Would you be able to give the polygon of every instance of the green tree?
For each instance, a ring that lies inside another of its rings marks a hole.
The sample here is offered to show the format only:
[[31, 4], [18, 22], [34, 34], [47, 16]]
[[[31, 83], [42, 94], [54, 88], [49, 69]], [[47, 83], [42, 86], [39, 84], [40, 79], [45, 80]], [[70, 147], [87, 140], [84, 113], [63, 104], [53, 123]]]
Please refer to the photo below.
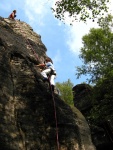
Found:
[[77, 72], [76, 74], [78, 78], [82, 75], [87, 75], [89, 74], [91, 78], [90, 77], [89, 81], [95, 83], [101, 78], [104, 78], [108, 74], [112, 74], [113, 70], [113, 34], [111, 28], [113, 23], [112, 21], [113, 17], [110, 15], [108, 15], [108, 16], [104, 18], [99, 20], [99, 22], [100, 28], [96, 29], [92, 28], [92, 30], [91, 28], [89, 34], [85, 35], [82, 39], [83, 43], [83, 47], [81, 48], [80, 57], [83, 61], [84, 64], [82, 66], [78, 67], [77, 68]]
[[91, 97], [92, 103], [92, 108], [88, 116], [87, 115], [87, 119], [91, 121], [94, 124], [101, 124], [106, 121], [111, 121], [113, 117], [113, 107], [112, 109], [113, 103], [113, 85], [112, 87], [113, 79], [113, 75], [109, 74], [108, 76], [107, 74], [107, 78], [101, 79], [99, 80], [93, 88], [93, 96]]
[[56, 7], [51, 9], [55, 12], [55, 15], [56, 13], [55, 17], [60, 19], [61, 20], [65, 20], [65, 12], [67, 15], [67, 13], [75, 19], [73, 20], [77, 20], [79, 16], [80, 18], [80, 20], [85, 21], [87, 20], [87, 18], [94, 20], [96, 18], [101, 15], [102, 16], [105, 14], [103, 13], [108, 11], [107, 3], [108, 5], [109, 1], [110, 0], [61, 0], [57, 1], [55, 5], [56, 5]]
[[59, 89], [61, 98], [68, 104], [71, 105], [73, 105], [73, 95], [72, 91], [73, 83], [72, 84], [69, 78], [68, 81], [61, 83], [57, 82], [56, 85], [57, 88]]

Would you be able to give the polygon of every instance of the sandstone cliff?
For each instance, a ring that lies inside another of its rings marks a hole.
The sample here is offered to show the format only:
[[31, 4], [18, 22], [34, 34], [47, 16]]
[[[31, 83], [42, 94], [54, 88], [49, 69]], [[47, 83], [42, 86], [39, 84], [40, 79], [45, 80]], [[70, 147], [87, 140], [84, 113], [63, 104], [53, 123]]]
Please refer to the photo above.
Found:
[[[57, 94], [52, 94], [49, 88], [40, 80], [42, 77], [39, 70], [35, 65], [43, 62], [46, 55], [46, 46], [42, 43], [40, 35], [36, 34], [30, 26], [24, 22], [18, 21], [19, 20], [14, 21], [0, 17], [0, 149], [3, 150], [67, 150], [96, 150], [91, 140], [90, 131], [87, 123], [85, 119], [81, 113], [75, 108], [72, 109], [67, 105], [63, 102]], [[55, 109], [56, 113], [57, 118], [55, 118]]]
[[[95, 121], [91, 119], [92, 115], [91, 116], [91, 111], [94, 106], [94, 97], [93, 99], [94, 89], [95, 87], [91, 87], [90, 85], [86, 84], [79, 84], [74, 87], [73, 86], [74, 100], [74, 106], [78, 108], [76, 109], [79, 109], [85, 117], [88, 122], [89, 126], [91, 131], [92, 139], [93, 142], [96, 147], [97, 150], [113, 150], [113, 132], [113, 119], [111, 119], [112, 114], [113, 114], [111, 110], [109, 114], [109, 109], [106, 110], [108, 111], [105, 116], [102, 116], [101, 114], [101, 121], [98, 117], [97, 121]], [[104, 107], [110, 108], [106, 106], [109, 105], [107, 106], [111, 105], [112, 107], [112, 98], [110, 103], [105, 103], [105, 107], [103, 104], [103, 108]], [[101, 92], [96, 89], [95, 89], [96, 93], [96, 94], [101, 93]], [[102, 102], [102, 97], [100, 97], [98, 101], [99, 105], [101, 100]], [[105, 94], [107, 93], [105, 87], [103, 87], [104, 91], [104, 95]], [[95, 111], [98, 113], [100, 113], [97, 110]], [[95, 116], [95, 113], [93, 112], [94, 113], [93, 116]], [[112, 83], [111, 81], [110, 79], [110, 83]], [[108, 84], [109, 84], [108, 80], [107, 83]], [[112, 89], [113, 88], [109, 89], [112, 90]], [[97, 103], [96, 104], [97, 106]]]

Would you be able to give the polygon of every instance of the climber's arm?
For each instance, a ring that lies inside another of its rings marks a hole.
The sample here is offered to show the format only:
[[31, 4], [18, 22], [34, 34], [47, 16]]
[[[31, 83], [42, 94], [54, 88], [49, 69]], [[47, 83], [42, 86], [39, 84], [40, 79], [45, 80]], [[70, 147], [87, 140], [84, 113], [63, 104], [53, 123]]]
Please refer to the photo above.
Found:
[[35, 66], [39, 67], [45, 67], [47, 65], [43, 64], [40, 64]]
[[35, 66], [39, 67], [42, 71], [46, 66], [46, 64], [40, 64]]

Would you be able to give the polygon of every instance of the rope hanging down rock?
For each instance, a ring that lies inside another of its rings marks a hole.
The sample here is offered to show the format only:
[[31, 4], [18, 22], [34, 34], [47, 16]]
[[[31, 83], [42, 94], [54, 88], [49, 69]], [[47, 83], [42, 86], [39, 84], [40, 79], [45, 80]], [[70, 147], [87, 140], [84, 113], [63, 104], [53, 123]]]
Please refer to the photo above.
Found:
[[[57, 146], [57, 150], [60, 150], [59, 144], [59, 140], [58, 127], [57, 117], [56, 110], [56, 106], [55, 102], [54, 95], [51, 84], [50, 85], [50, 81], [49, 79], [49, 84], [52, 96], [53, 103], [54, 107], [54, 114], [56, 126], [56, 134]], [[31, 45], [28, 39], [26, 39], [26, 41], [30, 47], [34, 55], [39, 62], [40, 62], [39, 58], [35, 51]], [[17, 25], [15, 26], [19, 28], [21, 33], [23, 34], [23, 32], [25, 37], [25, 34], [21, 29], [19, 25]]]

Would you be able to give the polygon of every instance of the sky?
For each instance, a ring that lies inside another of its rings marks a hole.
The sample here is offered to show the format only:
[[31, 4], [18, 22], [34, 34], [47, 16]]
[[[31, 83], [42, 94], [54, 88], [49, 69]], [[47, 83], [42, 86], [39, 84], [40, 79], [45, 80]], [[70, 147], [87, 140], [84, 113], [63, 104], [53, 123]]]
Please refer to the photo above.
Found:
[[[47, 50], [46, 54], [52, 59], [57, 73], [57, 76], [55, 82], [59, 82], [61, 83], [66, 81], [70, 79], [74, 86], [81, 83], [86, 82], [87, 84], [86, 78], [88, 77], [84, 76], [81, 76], [81, 78], [77, 79], [75, 75], [76, 73], [76, 66], [81, 66], [83, 61], [79, 58], [80, 50], [82, 46], [82, 37], [86, 34], [88, 34], [90, 29], [94, 27], [95, 28], [99, 27], [96, 23], [89, 20], [87, 23], [79, 22], [75, 21], [71, 27], [69, 24], [70, 17], [66, 19], [65, 24], [59, 20], [54, 17], [54, 15], [51, 10], [51, 7], [54, 6], [55, 0], [22, 0], [1, 0], [0, 3], [0, 16], [6, 18], [7, 18], [14, 9], [18, 10], [16, 15], [17, 15], [16, 19], [20, 19], [20, 21], [23, 21], [30, 25], [37, 34], [41, 35], [41, 39], [43, 44], [46, 46]], [[111, 0], [111, 8], [113, 5], [113, 1]]]

